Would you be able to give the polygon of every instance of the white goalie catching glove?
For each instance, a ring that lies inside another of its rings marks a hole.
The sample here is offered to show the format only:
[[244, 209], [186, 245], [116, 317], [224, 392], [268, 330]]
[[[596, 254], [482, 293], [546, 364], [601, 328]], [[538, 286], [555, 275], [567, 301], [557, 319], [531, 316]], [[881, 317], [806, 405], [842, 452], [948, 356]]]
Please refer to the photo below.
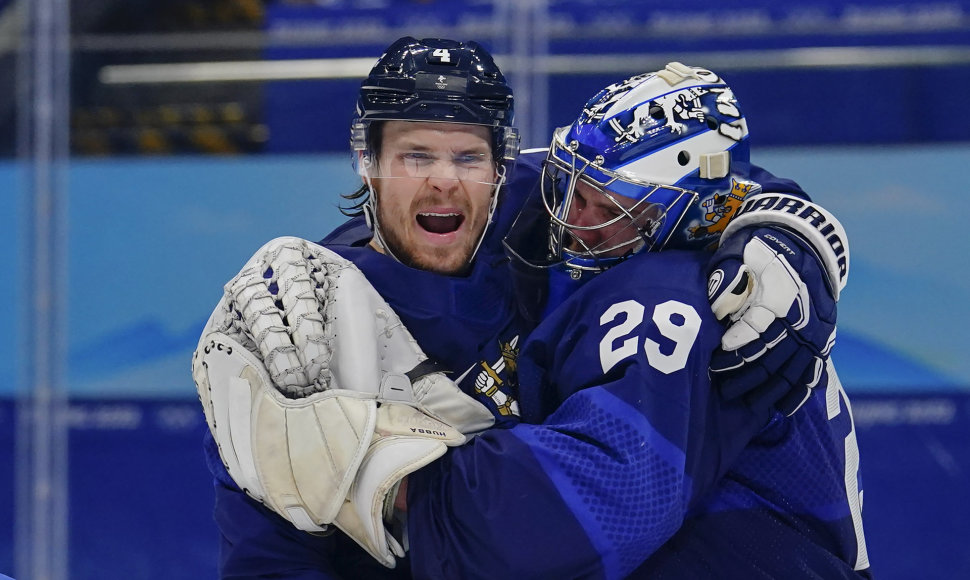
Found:
[[225, 287], [225, 294], [207, 324], [193, 358], [193, 375], [209, 426], [229, 474], [242, 489], [300, 529], [318, 533], [334, 523], [383, 564], [392, 568], [404, 549], [384, 528], [384, 513], [401, 478], [443, 455], [447, 447], [465, 443], [466, 435], [486, 429], [494, 423], [493, 415], [432, 365], [398, 317], [353, 263], [318, 245], [298, 238], [278, 238], [263, 246]]

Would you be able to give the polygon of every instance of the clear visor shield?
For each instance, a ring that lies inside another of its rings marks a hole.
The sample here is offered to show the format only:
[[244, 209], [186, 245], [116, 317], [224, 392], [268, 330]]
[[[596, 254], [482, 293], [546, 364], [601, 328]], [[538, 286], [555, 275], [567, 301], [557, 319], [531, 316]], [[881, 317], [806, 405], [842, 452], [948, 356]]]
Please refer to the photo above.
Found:
[[476, 184], [498, 185], [501, 181], [501, 173], [492, 160], [491, 153], [420, 149], [384, 151], [380, 159], [375, 161], [373, 156], [365, 156], [358, 165], [358, 173], [363, 177], [376, 180], [381, 179], [409, 179], [418, 181], [433, 180], [455, 181]]
[[448, 180], [476, 184], [498, 185], [502, 182], [503, 169], [493, 156], [490, 128], [475, 125], [441, 124], [441, 130], [432, 122], [414, 123], [403, 135], [397, 132], [396, 138], [384, 140], [378, 153], [366, 146], [367, 125], [361, 123], [354, 126], [352, 142], [356, 153], [355, 168], [359, 175], [367, 179]]
[[557, 258], [578, 269], [602, 270], [635, 253], [660, 248], [697, 196], [694, 192], [680, 188], [635, 180], [601, 167], [599, 160], [589, 161], [556, 141], [550, 151], [544, 167], [541, 189], [543, 202], [551, 220], [550, 237], [550, 251]]

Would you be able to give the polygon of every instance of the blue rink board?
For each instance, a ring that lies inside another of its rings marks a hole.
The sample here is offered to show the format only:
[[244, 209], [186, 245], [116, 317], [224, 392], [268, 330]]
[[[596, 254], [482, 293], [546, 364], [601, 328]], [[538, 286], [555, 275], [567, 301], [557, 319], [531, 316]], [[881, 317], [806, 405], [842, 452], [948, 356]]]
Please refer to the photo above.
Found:
[[[70, 579], [75, 580], [200, 579], [215, 578], [217, 532], [211, 518], [213, 495], [200, 444], [204, 421], [196, 400], [76, 401], [71, 407], [70, 541]], [[965, 550], [970, 534], [970, 503], [965, 500], [970, 481], [970, 393], [950, 392], [885, 396], [861, 392], [852, 397], [862, 457], [866, 533], [873, 570], [879, 580], [970, 578], [970, 551]], [[13, 572], [13, 473], [8, 468], [0, 479], [0, 523], [0, 574]], [[14, 402], [0, 400], [0, 461], [13, 465]]]

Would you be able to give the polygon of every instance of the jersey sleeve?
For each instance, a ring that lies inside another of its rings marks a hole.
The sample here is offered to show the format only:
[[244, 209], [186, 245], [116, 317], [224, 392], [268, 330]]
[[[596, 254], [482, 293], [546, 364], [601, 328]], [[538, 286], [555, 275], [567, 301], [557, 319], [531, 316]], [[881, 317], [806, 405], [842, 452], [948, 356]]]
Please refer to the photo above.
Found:
[[830, 360], [829, 379], [798, 413], [788, 418], [777, 414], [753, 440], [711, 492], [694, 509], [677, 534], [636, 571], [630, 578], [690, 579], [712, 577], [712, 571], [729, 570], [732, 578], [792, 578], [871, 579], [862, 515], [862, 483], [859, 451], [849, 400]]
[[[684, 520], [689, 505], [723, 473], [726, 456], [739, 450], [756, 429], [757, 420], [741, 415], [736, 426], [713, 397], [705, 370], [721, 331], [707, 304], [700, 263], [678, 251], [652, 255], [637, 269], [634, 258], [593, 280], [535, 330], [519, 356], [520, 390], [524, 422], [509, 429], [489, 431], [409, 479], [409, 527], [413, 575], [423, 577], [624, 577], [674, 534]], [[746, 420], [753, 426], [746, 434], [735, 428]], [[663, 280], [662, 284], [628, 283], [635, 280]]]

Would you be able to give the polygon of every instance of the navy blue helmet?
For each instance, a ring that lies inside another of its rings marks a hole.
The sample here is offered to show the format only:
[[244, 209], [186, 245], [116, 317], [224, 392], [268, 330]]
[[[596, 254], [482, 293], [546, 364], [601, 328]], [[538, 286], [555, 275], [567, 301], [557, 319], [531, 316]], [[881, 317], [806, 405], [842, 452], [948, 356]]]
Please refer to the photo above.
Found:
[[492, 127], [494, 158], [512, 160], [518, 154], [518, 135], [513, 126], [514, 102], [512, 89], [488, 52], [476, 42], [461, 42], [444, 39], [417, 39], [405, 36], [389, 46], [362, 84], [356, 107], [356, 115], [352, 125], [351, 146], [355, 152], [368, 151], [368, 127], [371, 122], [394, 120], [463, 123]]

